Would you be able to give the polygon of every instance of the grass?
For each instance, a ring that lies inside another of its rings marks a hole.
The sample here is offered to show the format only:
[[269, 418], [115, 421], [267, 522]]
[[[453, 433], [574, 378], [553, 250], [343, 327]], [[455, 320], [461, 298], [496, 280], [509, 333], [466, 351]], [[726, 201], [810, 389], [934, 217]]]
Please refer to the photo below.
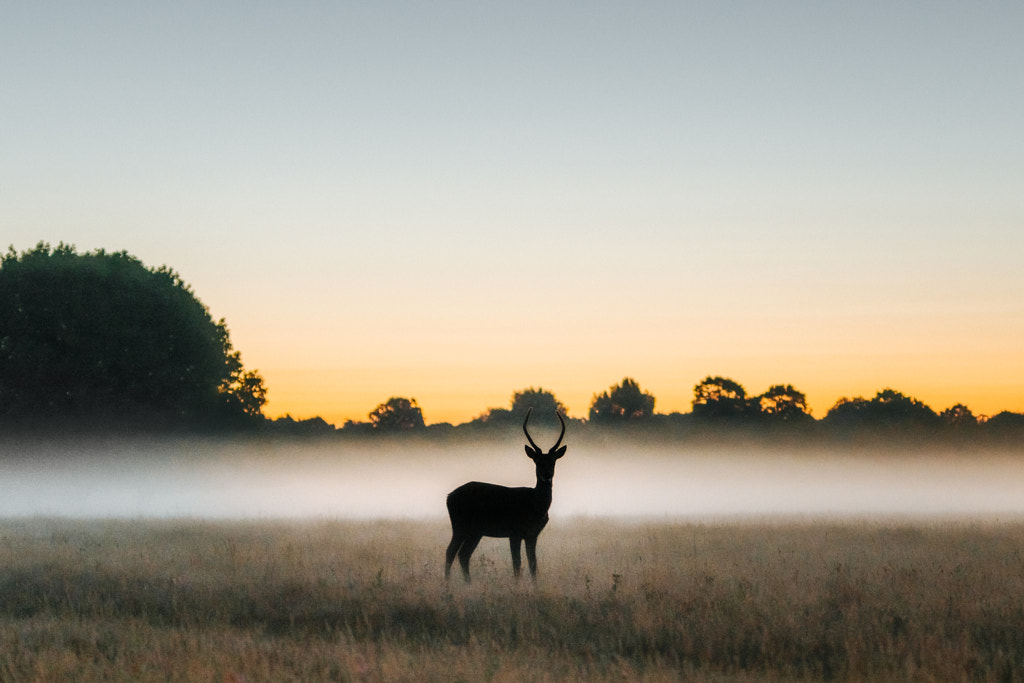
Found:
[[685, 524], [555, 520], [540, 538], [540, 583], [513, 582], [506, 542], [486, 538], [473, 558], [474, 584], [444, 583], [442, 562], [448, 531], [445, 524], [430, 522], [272, 522], [7, 520], [0, 522], [0, 681], [142, 681], [676, 681], [730, 682], [811, 680], [1007, 681], [1024, 679], [1024, 524], [747, 523]]

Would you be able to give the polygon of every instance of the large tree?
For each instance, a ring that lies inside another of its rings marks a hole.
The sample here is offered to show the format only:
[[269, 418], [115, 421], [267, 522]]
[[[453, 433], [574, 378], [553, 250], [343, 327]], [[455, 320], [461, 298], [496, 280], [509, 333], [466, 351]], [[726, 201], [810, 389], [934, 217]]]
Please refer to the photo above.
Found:
[[510, 400], [510, 408], [492, 408], [478, 418], [474, 422], [492, 427], [508, 427], [522, 425], [528, 411], [532, 409], [531, 423], [541, 424], [546, 423], [558, 425], [556, 413], [567, 414], [567, 409], [551, 391], [541, 388], [529, 388], [514, 392]]
[[797, 390], [791, 385], [781, 385], [774, 385], [756, 399], [761, 415], [772, 422], [799, 423], [810, 422], [811, 418], [805, 395]]
[[[710, 419], [737, 418], [750, 414], [750, 408], [745, 389], [737, 382], [731, 379], [719, 376], [708, 376], [694, 387], [694, 398], [692, 402], [692, 410], [695, 417]], [[757, 406], [758, 413], [761, 407]]]
[[369, 415], [370, 423], [374, 429], [381, 431], [405, 431], [424, 428], [425, 424], [422, 412], [414, 398], [393, 397], [384, 403], [377, 406]]
[[970, 430], [975, 429], [978, 425], [978, 419], [966, 405], [959, 403], [942, 411], [939, 415], [940, 420], [945, 427], [955, 430]]
[[643, 391], [635, 380], [627, 377], [618, 385], [614, 385], [600, 395], [594, 395], [590, 409], [589, 416], [591, 421], [610, 423], [641, 420], [652, 416], [654, 412], [655, 398], [652, 394]]
[[132, 421], [140, 416], [161, 420], [218, 422], [247, 417], [260, 417], [266, 391], [258, 373], [244, 371], [239, 351], [233, 350], [225, 320], [213, 321], [208, 310], [176, 272], [166, 267], [148, 268], [126, 252], [108, 253], [102, 250], [81, 254], [73, 246], [41, 244], [18, 255], [12, 247], [0, 260], [0, 415], [39, 418], [60, 417]]
[[864, 427], [874, 429], [879, 429], [934, 428], [940, 424], [940, 418], [932, 409], [919, 400], [888, 388], [878, 392], [870, 401], [860, 397], [852, 399], [842, 398], [829, 410], [823, 421], [828, 425], [841, 428]]

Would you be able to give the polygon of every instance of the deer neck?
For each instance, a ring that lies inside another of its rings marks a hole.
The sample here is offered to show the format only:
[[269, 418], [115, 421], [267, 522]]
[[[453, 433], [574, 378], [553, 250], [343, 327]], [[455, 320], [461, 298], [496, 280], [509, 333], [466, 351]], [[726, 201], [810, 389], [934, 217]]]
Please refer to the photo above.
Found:
[[546, 510], [550, 506], [552, 498], [552, 479], [546, 479], [538, 477], [534, 492], [535, 499], [538, 507], [542, 507]]

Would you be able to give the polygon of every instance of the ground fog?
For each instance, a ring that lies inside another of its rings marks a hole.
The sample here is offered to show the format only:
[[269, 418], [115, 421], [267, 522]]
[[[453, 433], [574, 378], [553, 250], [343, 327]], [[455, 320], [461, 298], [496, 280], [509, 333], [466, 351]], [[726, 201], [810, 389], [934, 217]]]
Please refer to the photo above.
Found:
[[[467, 480], [483, 480], [513, 486], [533, 486], [533, 469], [519, 442], [449, 445], [416, 442], [280, 442], [282, 441], [134, 440], [7, 442], [0, 445], [0, 516], [271, 518], [444, 518], [446, 493]], [[556, 471], [551, 517], [634, 517], [693, 520], [739, 517], [955, 517], [1012, 518], [1024, 516], [1024, 456], [1014, 453], [855, 451], [832, 452], [755, 447], [650, 447], [621, 443], [571, 447]]]

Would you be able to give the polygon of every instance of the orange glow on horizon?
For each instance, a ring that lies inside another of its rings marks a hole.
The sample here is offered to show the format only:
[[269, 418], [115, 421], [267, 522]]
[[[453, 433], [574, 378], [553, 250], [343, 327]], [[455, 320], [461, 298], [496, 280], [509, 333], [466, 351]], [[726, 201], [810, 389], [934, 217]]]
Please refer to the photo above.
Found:
[[265, 414], [274, 418], [289, 414], [297, 420], [318, 416], [339, 427], [347, 420], [364, 421], [375, 407], [396, 395], [416, 399], [428, 424], [444, 422], [462, 424], [493, 408], [508, 408], [513, 393], [530, 387], [543, 388], [554, 393], [574, 417], [586, 418], [592, 398], [629, 375], [655, 396], [657, 413], [690, 412], [694, 385], [708, 376], [721, 375], [737, 381], [754, 397], [775, 384], [791, 384], [806, 395], [814, 418], [822, 418], [839, 398], [870, 397], [889, 387], [922, 401], [938, 413], [959, 402], [968, 406], [976, 416], [990, 416], [1005, 410], [1024, 412], [1024, 382], [1011, 378], [1024, 377], [1024, 359], [1012, 356], [955, 363], [953, 358], [824, 356], [814, 359], [747, 358], [725, 362], [718, 358], [686, 363], [692, 368], [705, 367], [703, 371], [686, 369], [659, 375], [649, 367], [638, 367], [636, 372], [602, 373], [582, 368], [561, 372], [545, 369], [532, 378], [524, 370], [496, 368], [488, 372], [464, 372], [439, 365], [418, 369], [342, 368], [325, 370], [275, 369], [262, 370], [269, 392]]

